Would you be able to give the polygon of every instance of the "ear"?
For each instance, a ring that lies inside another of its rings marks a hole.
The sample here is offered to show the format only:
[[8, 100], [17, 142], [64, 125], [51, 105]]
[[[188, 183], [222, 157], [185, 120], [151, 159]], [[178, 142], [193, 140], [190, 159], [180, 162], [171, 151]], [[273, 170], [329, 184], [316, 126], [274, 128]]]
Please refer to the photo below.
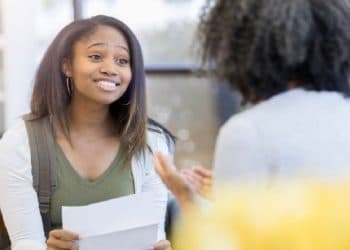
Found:
[[71, 61], [69, 59], [65, 58], [63, 61], [62, 66], [62, 71], [65, 75], [67, 77], [72, 77], [72, 70]]

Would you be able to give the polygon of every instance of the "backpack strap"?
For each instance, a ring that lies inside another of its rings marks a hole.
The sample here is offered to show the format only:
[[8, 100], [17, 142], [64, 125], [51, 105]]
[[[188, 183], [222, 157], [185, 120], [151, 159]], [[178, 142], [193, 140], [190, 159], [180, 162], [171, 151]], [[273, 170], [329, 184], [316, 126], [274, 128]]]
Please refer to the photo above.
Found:
[[57, 187], [57, 174], [55, 165], [56, 159], [54, 138], [52, 125], [49, 116], [37, 119], [29, 119], [28, 116], [24, 116], [24, 120], [26, 127], [28, 136], [31, 155], [31, 159], [33, 180], [33, 184], [34, 188], [37, 192], [39, 202], [39, 206], [44, 228], [46, 238], [51, 229], [50, 204], [52, 192]]

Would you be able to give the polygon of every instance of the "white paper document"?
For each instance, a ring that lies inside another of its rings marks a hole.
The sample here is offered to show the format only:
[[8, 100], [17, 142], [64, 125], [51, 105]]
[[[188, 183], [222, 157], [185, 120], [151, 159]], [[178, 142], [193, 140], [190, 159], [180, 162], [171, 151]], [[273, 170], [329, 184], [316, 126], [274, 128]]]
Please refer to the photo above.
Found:
[[157, 235], [158, 227], [163, 219], [159, 208], [160, 204], [157, 200], [154, 194], [148, 193], [141, 193], [92, 204], [86, 206], [72, 207], [62, 207], [62, 221], [64, 229], [78, 233], [81, 239], [79, 242], [79, 250], [94, 250], [98, 249], [105, 250], [146, 250], [157, 241]]

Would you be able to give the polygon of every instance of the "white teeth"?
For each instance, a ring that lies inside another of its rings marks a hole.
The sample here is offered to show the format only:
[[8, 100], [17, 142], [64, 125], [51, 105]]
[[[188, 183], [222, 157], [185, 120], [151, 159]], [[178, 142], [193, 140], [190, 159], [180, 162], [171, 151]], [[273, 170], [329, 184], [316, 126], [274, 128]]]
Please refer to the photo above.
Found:
[[115, 85], [117, 84], [113, 82], [103, 81], [98, 81], [97, 83], [98, 87], [99, 87], [104, 90], [107, 91], [113, 91], [117, 89], [119, 87]]

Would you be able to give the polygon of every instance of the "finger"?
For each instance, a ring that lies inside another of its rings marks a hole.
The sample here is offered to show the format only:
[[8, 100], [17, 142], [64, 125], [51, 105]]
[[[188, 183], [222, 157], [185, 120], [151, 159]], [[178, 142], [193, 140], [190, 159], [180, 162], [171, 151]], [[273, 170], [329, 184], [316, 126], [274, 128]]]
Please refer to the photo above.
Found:
[[50, 231], [49, 236], [50, 237], [57, 238], [55, 239], [60, 239], [64, 240], [69, 241], [79, 240], [79, 235], [77, 233], [66, 230], [60, 229], [56, 229], [58, 230], [54, 230]]
[[181, 173], [180, 175], [184, 181], [192, 190], [196, 191], [196, 187], [195, 186], [193, 182], [192, 184], [192, 180], [186, 175]]
[[211, 186], [213, 182], [212, 178], [210, 177], [205, 176], [201, 175], [198, 174], [198, 173], [191, 170], [186, 170], [182, 172], [184, 175], [185, 176], [191, 176], [191, 177], [196, 179], [197, 180], [201, 183], [201, 185], [207, 186]]
[[203, 185], [202, 183], [191, 180], [191, 185], [194, 190], [201, 196], [205, 198], [209, 198], [211, 197], [212, 187], [211, 185]]
[[52, 237], [50, 237], [47, 241], [48, 250], [49, 249], [53, 249], [57, 250], [59, 249], [72, 250], [76, 250], [78, 249], [78, 245], [77, 242], [73, 241], [68, 241], [59, 239]]
[[180, 172], [181, 174], [185, 174], [185, 175], [193, 173], [192, 172], [192, 170], [190, 169], [181, 169]]
[[198, 191], [199, 195], [200, 195], [205, 198], [209, 200], [212, 200], [213, 196], [213, 187], [211, 186], [204, 186]]
[[193, 167], [192, 171], [193, 169], [193, 173], [194, 172], [201, 176], [209, 178], [213, 178], [213, 172], [210, 170], [204, 168], [200, 166], [195, 166], [197, 167]]
[[200, 184], [205, 183], [204, 179], [203, 177], [198, 175], [192, 171], [187, 171], [183, 172], [183, 174], [184, 175], [186, 179], [190, 180], [191, 182], [194, 181], [195, 183], [199, 183]]
[[213, 180], [210, 178], [202, 178], [201, 180], [201, 184], [204, 186], [212, 186], [213, 184]]
[[195, 190], [196, 191], [198, 192], [202, 187], [202, 185], [200, 179], [199, 179], [192, 175], [185, 175], [185, 177], [186, 179]]
[[195, 179], [194, 179], [190, 176], [186, 176], [185, 178], [186, 180], [189, 184], [192, 189], [193, 190], [198, 193], [202, 188], [203, 190], [203, 187], [200, 182]]
[[65, 249], [54, 247], [47, 246], [46, 250], [67, 250]]
[[187, 179], [187, 175], [180, 172], [179, 175], [186, 183], [187, 184], [192, 186], [192, 182], [191, 184], [190, 180]]
[[190, 174], [191, 170], [183, 169], [181, 170], [180, 170], [179, 174], [190, 184], [191, 184], [190, 181], [189, 179], [188, 181], [188, 176], [192, 175], [191, 174], [191, 172]]
[[200, 195], [206, 198], [210, 198], [211, 197], [212, 187], [212, 179], [210, 178], [204, 178], [200, 176], [199, 176], [191, 171], [185, 171], [181, 173], [195, 191]]
[[162, 240], [153, 245], [151, 249], [154, 250], [166, 250], [170, 249], [170, 242], [166, 240]]

